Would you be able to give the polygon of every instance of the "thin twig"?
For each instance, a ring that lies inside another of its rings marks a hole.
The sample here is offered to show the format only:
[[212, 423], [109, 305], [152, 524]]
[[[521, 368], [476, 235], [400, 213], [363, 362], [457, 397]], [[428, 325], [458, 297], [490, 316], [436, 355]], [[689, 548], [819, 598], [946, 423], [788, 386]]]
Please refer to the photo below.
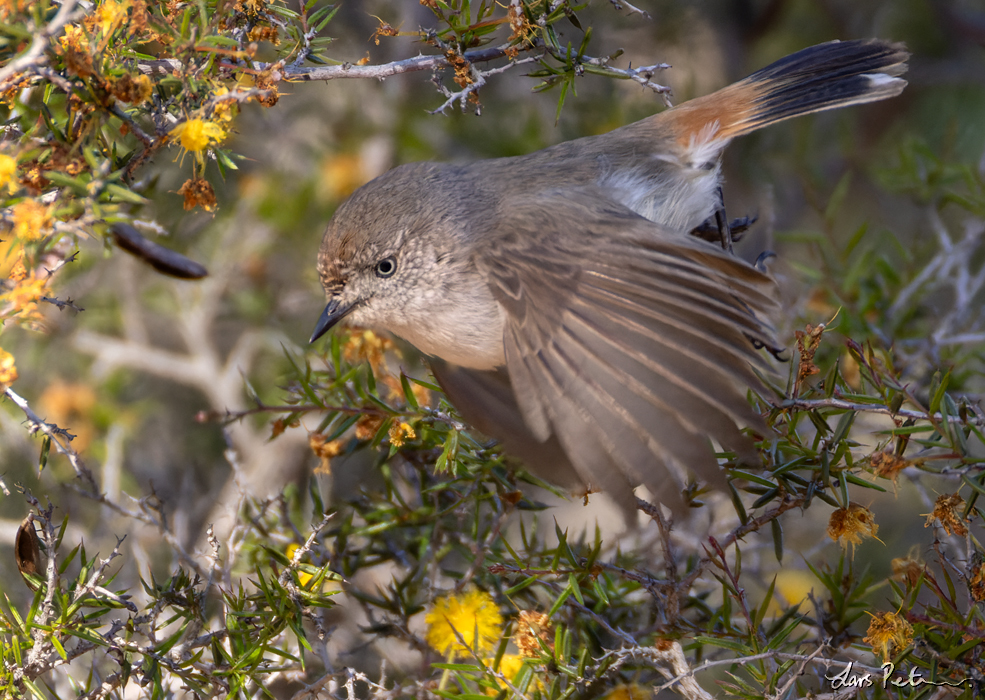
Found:
[[771, 404], [777, 409], [789, 409], [812, 410], [818, 408], [828, 408], [882, 414], [897, 418], [932, 421], [945, 421], [964, 424], [969, 423], [985, 427], [985, 419], [978, 416], [969, 416], [964, 419], [958, 416], [946, 416], [940, 413], [929, 414], [931, 413], [904, 409], [893, 410], [889, 407], [881, 404], [873, 404], [855, 403], [836, 398], [814, 399], [796, 399], [787, 399]]
[[[384, 64], [359, 66], [348, 63], [332, 66], [297, 67], [287, 66], [279, 71], [275, 70], [271, 76], [275, 81], [280, 80], [326, 81], [341, 78], [374, 78], [380, 80], [393, 76], [411, 72], [443, 70], [452, 66], [444, 55], [420, 55], [414, 57]], [[515, 48], [508, 43], [499, 46], [473, 50], [462, 53], [462, 58], [471, 63], [492, 61], [507, 56], [510, 50]], [[274, 64], [256, 64], [260, 70], [271, 68]]]
[[25, 415], [34, 430], [39, 430], [49, 437], [56, 450], [68, 458], [78, 477], [82, 478], [89, 490], [88, 495], [92, 496], [98, 493], [99, 489], [91, 472], [82, 460], [81, 456], [67, 443], [66, 436], [69, 440], [73, 437], [65, 430], [52, 423], [47, 423], [34, 412], [26, 400], [8, 387], [4, 390], [3, 394], [17, 405]]

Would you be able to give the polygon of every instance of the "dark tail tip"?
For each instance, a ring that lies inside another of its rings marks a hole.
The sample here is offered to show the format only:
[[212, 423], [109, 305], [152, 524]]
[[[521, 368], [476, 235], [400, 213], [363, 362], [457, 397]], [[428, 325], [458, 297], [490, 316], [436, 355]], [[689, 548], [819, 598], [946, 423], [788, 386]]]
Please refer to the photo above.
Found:
[[807, 48], [784, 58], [752, 74], [744, 82], [761, 91], [755, 120], [761, 125], [808, 113], [881, 100], [898, 95], [907, 84], [900, 76], [906, 72], [909, 54], [904, 45], [875, 39], [842, 42], [834, 41]]

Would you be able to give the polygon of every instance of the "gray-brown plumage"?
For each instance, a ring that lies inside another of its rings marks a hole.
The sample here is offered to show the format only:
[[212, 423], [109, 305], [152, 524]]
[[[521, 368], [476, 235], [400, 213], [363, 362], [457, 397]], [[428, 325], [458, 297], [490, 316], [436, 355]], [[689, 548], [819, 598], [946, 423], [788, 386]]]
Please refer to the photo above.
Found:
[[669, 505], [681, 505], [680, 490], [689, 471], [718, 486], [724, 481], [710, 440], [736, 452], [742, 461], [757, 461], [752, 441], [740, 428], [764, 432], [764, 422], [745, 399], [748, 388], [760, 388], [753, 367], [766, 365], [757, 348], [774, 345], [768, 324], [777, 297], [770, 277], [706, 241], [687, 235], [719, 209], [720, 154], [733, 137], [794, 116], [892, 97], [902, 91], [907, 52], [898, 45], [871, 40], [824, 44], [800, 51], [727, 88], [609, 133], [563, 143], [530, 155], [459, 165], [419, 163], [400, 166], [364, 186], [339, 207], [325, 234], [317, 266], [329, 301], [311, 340], [340, 320], [395, 333], [431, 357], [434, 374], [462, 415], [483, 432], [497, 438], [536, 475], [575, 492], [605, 490], [622, 503], [632, 503], [632, 488], [642, 483]]

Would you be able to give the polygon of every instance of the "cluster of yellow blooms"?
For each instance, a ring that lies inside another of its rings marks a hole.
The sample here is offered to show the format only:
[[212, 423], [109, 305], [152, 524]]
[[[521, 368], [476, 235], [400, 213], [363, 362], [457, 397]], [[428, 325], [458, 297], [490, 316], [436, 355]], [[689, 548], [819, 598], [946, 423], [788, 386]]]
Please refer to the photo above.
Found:
[[485, 664], [508, 681], [512, 681], [523, 666], [524, 660], [539, 657], [544, 646], [553, 647], [552, 630], [548, 615], [521, 610], [516, 630], [511, 639], [520, 653], [500, 655], [498, 666], [489, 656], [503, 639], [504, 619], [491, 595], [481, 590], [469, 589], [460, 593], [454, 593], [436, 599], [425, 619], [427, 628], [425, 640], [431, 647], [450, 660], [461, 658], [485, 659]]

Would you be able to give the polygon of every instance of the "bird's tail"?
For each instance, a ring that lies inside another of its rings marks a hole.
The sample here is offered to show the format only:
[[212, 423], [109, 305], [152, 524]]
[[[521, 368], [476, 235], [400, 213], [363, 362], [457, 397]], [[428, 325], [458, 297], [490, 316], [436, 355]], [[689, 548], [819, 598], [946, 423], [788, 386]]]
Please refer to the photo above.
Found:
[[722, 146], [733, 138], [783, 120], [810, 113], [881, 100], [898, 95], [908, 83], [899, 76], [906, 72], [909, 53], [903, 45], [875, 39], [842, 42], [834, 41], [807, 48], [786, 57], [721, 90], [659, 114], [657, 118], [672, 128], [682, 146], [686, 148], [702, 143], [716, 142]]

